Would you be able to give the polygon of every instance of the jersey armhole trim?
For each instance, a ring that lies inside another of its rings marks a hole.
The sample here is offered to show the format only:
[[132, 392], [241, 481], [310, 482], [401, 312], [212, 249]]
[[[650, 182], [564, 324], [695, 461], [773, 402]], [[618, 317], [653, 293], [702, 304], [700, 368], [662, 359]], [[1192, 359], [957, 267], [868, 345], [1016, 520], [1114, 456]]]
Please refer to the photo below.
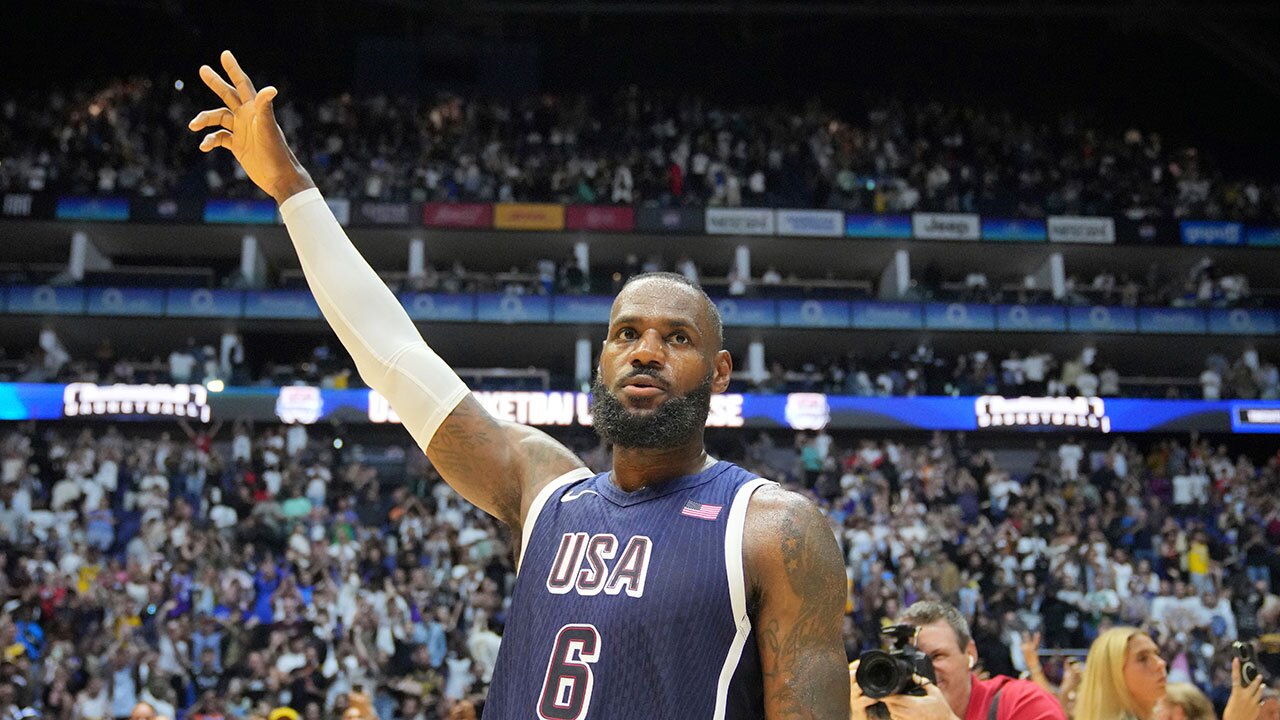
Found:
[[737, 630], [722, 667], [717, 686], [714, 720], [724, 720], [727, 709], [728, 690], [741, 659], [742, 652], [752, 628], [747, 606], [743, 544], [746, 515], [750, 500], [755, 491], [766, 485], [777, 485], [773, 481], [757, 478], [744, 483], [736, 492], [727, 518], [725, 533], [725, 563], [734, 622]]
[[569, 484], [592, 477], [596, 474], [588, 468], [584, 467], [572, 470], [550, 481], [535, 497], [527, 513], [523, 519], [520, 552], [516, 567], [517, 575], [522, 566], [524, 555], [528, 547], [534, 526], [546, 502], [555, 491]]

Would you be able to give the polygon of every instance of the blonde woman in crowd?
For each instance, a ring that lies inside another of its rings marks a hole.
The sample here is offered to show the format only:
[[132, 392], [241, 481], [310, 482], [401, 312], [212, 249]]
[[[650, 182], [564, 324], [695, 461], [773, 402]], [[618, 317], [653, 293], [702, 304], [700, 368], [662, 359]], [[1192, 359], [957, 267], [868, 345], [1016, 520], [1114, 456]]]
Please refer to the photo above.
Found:
[[[1074, 720], [1162, 720], [1179, 716], [1163, 714], [1177, 712], [1183, 707], [1161, 703], [1169, 691], [1166, 675], [1167, 663], [1160, 657], [1157, 645], [1148, 634], [1134, 627], [1117, 627], [1103, 633], [1091, 644], [1075, 709]], [[1239, 660], [1232, 660], [1233, 689], [1222, 720], [1257, 720], [1261, 711], [1262, 682], [1260, 677], [1247, 687], [1240, 687]], [[1206, 717], [1213, 718], [1212, 710]]]

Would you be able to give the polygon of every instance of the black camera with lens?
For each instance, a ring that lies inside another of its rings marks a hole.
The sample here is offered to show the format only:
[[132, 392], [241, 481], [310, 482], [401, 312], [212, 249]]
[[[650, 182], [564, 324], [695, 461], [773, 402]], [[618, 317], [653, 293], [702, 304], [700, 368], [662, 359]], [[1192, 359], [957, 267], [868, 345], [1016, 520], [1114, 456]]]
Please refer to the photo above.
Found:
[[[882, 638], [892, 638], [892, 646], [886, 650], [875, 649], [861, 653], [855, 679], [864, 696], [877, 699], [895, 695], [926, 695], [926, 690], [913, 679], [916, 674], [936, 683], [932, 660], [912, 644], [918, 629], [910, 625], [894, 625], [881, 630]], [[886, 718], [888, 713], [881, 702], [868, 708], [869, 717]]]

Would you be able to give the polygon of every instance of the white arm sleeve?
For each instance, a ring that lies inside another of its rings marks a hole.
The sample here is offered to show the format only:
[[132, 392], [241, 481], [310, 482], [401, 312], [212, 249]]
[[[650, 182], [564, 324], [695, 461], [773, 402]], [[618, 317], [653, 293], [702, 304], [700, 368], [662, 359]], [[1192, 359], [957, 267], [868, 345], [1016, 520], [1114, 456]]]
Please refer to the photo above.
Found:
[[322, 313], [356, 363], [361, 378], [388, 401], [424, 452], [438, 428], [469, 391], [460, 378], [425, 342], [396, 297], [356, 249], [324, 201], [318, 189], [311, 188], [289, 197], [279, 208], [297, 253], [305, 276]]

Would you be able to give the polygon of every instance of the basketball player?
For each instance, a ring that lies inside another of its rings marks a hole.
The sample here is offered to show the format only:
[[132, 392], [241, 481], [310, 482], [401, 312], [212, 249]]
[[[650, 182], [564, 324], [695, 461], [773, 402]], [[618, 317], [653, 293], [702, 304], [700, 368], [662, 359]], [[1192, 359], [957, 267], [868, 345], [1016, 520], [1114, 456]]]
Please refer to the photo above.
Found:
[[466, 499], [509, 525], [518, 543], [518, 581], [484, 715], [489, 719], [680, 718], [848, 718], [849, 694], [841, 632], [845, 587], [844, 565], [829, 526], [811, 502], [706, 454], [702, 440], [711, 394], [727, 389], [732, 366], [716, 308], [699, 287], [671, 274], [651, 274], [632, 280], [614, 299], [592, 399], [596, 429], [614, 444], [613, 471], [595, 476], [566, 448], [537, 429], [495, 420], [422, 338], [400, 304], [356, 250], [289, 149], [272, 112], [275, 87], [257, 91], [229, 51], [220, 57], [230, 83], [206, 65], [199, 74], [226, 106], [202, 112], [189, 123], [191, 131], [214, 128], [200, 143], [201, 151], [228, 148], [254, 182], [277, 201], [316, 301], [368, 384], [386, 398], [446, 481]]

